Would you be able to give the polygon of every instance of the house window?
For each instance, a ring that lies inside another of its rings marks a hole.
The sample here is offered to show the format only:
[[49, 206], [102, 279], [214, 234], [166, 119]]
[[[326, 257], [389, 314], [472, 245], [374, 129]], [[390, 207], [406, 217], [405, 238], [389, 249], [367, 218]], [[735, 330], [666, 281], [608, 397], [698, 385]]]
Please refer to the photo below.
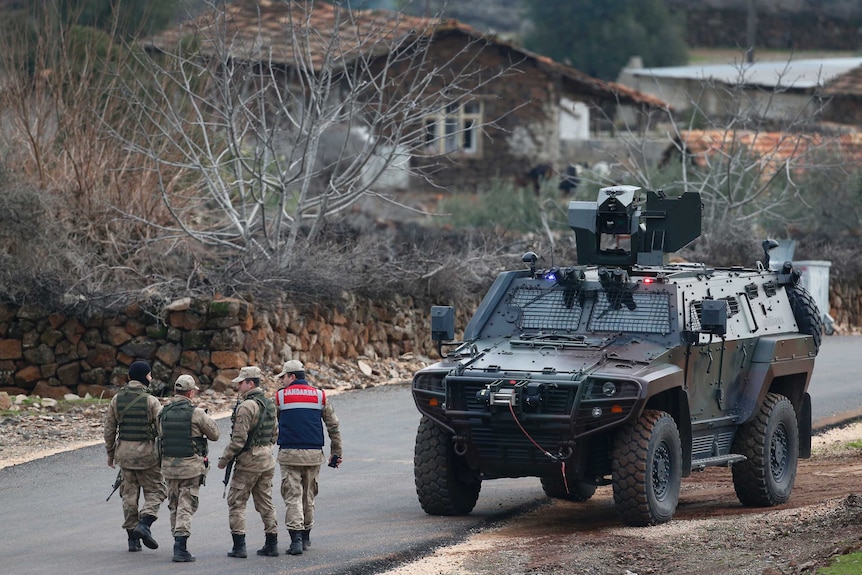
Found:
[[480, 102], [453, 103], [446, 106], [445, 111], [426, 117], [424, 122], [426, 150], [430, 153], [447, 153], [460, 152], [470, 154], [477, 154], [479, 150], [479, 129], [482, 117], [482, 107]]

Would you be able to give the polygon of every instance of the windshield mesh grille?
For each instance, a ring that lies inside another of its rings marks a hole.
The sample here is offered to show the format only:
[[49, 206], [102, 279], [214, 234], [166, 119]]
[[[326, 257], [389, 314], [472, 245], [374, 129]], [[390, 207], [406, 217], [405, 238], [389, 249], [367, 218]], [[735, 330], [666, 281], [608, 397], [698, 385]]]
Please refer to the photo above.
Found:
[[625, 295], [604, 293], [600, 295], [593, 308], [588, 325], [589, 329], [595, 331], [609, 331], [651, 333], [665, 334], [670, 332], [670, 305], [669, 294], [657, 292], [634, 293], [630, 292]]
[[[572, 331], [577, 329], [583, 311], [578, 301], [579, 291], [575, 290], [567, 290], [557, 287], [550, 289], [534, 286], [520, 286], [511, 293], [510, 305], [520, 308], [522, 312], [518, 321], [518, 328], [522, 330], [533, 329], [543, 330]], [[571, 304], [566, 307], [567, 299]]]

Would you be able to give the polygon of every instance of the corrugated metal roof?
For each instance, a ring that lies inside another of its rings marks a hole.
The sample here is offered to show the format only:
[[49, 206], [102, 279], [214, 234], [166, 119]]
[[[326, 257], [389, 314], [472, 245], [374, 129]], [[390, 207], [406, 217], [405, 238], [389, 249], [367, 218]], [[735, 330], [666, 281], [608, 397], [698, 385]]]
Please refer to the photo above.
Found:
[[622, 73], [649, 78], [687, 79], [703, 81], [714, 81], [733, 85], [742, 84], [773, 88], [808, 90], [819, 87], [857, 67], [862, 66], [862, 58], [826, 58], [818, 59], [771, 61], [763, 61], [750, 64], [719, 64], [650, 68], [625, 68]]
[[[243, 61], [267, 61], [274, 64], [295, 65], [302, 64], [318, 71], [325, 64], [327, 55], [336, 55], [338, 60], [350, 61], [358, 56], [384, 55], [402, 38], [420, 36], [434, 37], [447, 33], [458, 33], [505, 48], [572, 82], [586, 93], [605, 99], [618, 99], [622, 103], [636, 103], [664, 109], [669, 105], [661, 99], [613, 82], [606, 82], [490, 35], [486, 35], [459, 21], [417, 17], [384, 10], [347, 10], [319, 0], [308, 2], [276, 0], [241, 0], [234, 3], [227, 3], [179, 26], [147, 39], [144, 44], [167, 52], [181, 40], [196, 36], [200, 42], [199, 48], [202, 53], [210, 55], [223, 51], [231, 58]], [[225, 46], [213, 45], [214, 38], [226, 38]]]

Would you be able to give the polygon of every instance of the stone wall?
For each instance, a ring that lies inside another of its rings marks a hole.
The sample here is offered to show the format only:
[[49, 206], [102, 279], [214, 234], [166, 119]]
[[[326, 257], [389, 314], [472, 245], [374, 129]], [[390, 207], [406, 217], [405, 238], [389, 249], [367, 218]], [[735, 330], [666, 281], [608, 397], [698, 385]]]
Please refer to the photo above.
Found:
[[[69, 393], [94, 396], [111, 395], [116, 386], [125, 384], [128, 367], [137, 358], [151, 362], [156, 387], [172, 383], [180, 373], [191, 373], [206, 387], [220, 392], [233, 387], [230, 381], [243, 365], [259, 365], [267, 372], [289, 359], [316, 362], [334, 362], [364, 358], [375, 360], [398, 357], [410, 352], [420, 356], [437, 357], [436, 350], [430, 338], [430, 308], [404, 296], [384, 304], [351, 298], [337, 304], [300, 309], [286, 302], [262, 307], [239, 299], [198, 300], [180, 299], [160, 310], [147, 310], [135, 304], [116, 314], [80, 318], [40, 309], [32, 305], [0, 304], [0, 391], [10, 395], [29, 394], [58, 399]], [[830, 283], [831, 313], [841, 331], [862, 327], [862, 288], [858, 281]], [[457, 305], [456, 328], [463, 329], [478, 300]]]
[[840, 331], [855, 332], [862, 328], [862, 282], [858, 281], [844, 282], [831, 281], [829, 290], [830, 314], [833, 318]]
[[[377, 359], [395, 357], [407, 353], [436, 356], [430, 337], [429, 309], [417, 309], [410, 298], [399, 298], [385, 304], [357, 300], [343, 301], [340, 306], [321, 306], [301, 310], [286, 303], [261, 307], [238, 299], [195, 300], [182, 298], [159, 310], [146, 310], [134, 304], [119, 313], [83, 319], [43, 310], [31, 305], [0, 304], [0, 390], [11, 394], [30, 394], [60, 399], [67, 393], [96, 396], [111, 395], [115, 386], [126, 382], [128, 366], [137, 358], [151, 362], [156, 388], [171, 383], [182, 373], [191, 373], [205, 386], [220, 392], [232, 387], [231, 380], [243, 365], [259, 365], [266, 371], [291, 358], [315, 362], [361, 358]], [[459, 326], [465, 326], [465, 317], [459, 317]]]

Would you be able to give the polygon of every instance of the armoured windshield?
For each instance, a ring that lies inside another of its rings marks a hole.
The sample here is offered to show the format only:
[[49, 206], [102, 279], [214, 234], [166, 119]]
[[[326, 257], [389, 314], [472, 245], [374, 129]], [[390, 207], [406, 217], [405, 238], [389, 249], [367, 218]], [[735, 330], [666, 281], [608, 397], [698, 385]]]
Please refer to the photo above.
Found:
[[547, 282], [531, 282], [513, 286], [504, 303], [505, 311], [522, 334], [535, 331], [544, 334], [557, 336], [570, 333], [625, 332], [666, 334], [671, 331], [670, 295], [666, 292], [651, 290], [638, 291], [635, 286], [629, 291], [608, 291], [598, 288], [564, 286]]

